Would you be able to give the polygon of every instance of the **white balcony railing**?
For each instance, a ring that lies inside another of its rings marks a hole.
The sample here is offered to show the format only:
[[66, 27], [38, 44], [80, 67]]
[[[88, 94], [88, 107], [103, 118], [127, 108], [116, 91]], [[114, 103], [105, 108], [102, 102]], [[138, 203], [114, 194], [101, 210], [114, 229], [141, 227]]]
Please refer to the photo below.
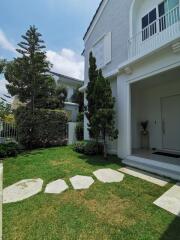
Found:
[[134, 36], [128, 41], [128, 49], [129, 59], [138, 58], [147, 54], [153, 51], [154, 50], [159, 48], [171, 41], [179, 37], [180, 37], [180, 5], [177, 5], [177, 6], [155, 21], [150, 24], [150, 25]]

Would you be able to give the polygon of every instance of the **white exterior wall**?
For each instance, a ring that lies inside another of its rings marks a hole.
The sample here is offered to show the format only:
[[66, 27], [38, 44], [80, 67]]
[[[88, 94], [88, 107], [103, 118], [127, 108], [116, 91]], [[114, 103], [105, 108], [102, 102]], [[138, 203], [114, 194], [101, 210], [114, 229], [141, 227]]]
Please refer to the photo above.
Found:
[[119, 1], [115, 0], [109, 0], [104, 9], [93, 30], [89, 38], [85, 42], [85, 84], [87, 84], [88, 80], [89, 57], [89, 54], [93, 47], [97, 42], [100, 39], [107, 33], [111, 32], [112, 38], [112, 59], [110, 63], [106, 65], [103, 69], [103, 73], [106, 74], [117, 68], [119, 64], [127, 60], [128, 54], [127, 44], [129, 36], [129, 16], [130, 12], [129, 11], [132, 1], [132, 0]]

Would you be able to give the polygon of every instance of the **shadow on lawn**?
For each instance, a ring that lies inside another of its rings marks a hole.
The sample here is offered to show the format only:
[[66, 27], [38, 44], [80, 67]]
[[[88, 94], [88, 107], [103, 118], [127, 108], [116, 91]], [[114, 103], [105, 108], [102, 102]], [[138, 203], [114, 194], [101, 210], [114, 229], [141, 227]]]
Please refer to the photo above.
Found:
[[111, 156], [113, 155], [108, 156], [108, 159], [105, 160], [103, 157], [104, 156], [99, 155], [97, 156], [93, 156], [81, 155], [79, 158], [83, 160], [87, 163], [91, 165], [107, 167], [110, 165], [115, 164], [121, 166], [122, 166], [121, 159], [120, 159], [115, 156]]
[[168, 227], [166, 231], [164, 233], [160, 239], [161, 240], [180, 240], [180, 217], [176, 217], [173, 221]]

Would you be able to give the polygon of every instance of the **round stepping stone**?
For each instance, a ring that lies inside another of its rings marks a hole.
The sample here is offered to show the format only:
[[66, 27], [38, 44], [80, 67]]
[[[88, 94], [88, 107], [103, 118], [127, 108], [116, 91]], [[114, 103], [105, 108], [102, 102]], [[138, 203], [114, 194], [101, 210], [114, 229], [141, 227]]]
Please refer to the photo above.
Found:
[[124, 176], [124, 174], [123, 174], [111, 169], [100, 169], [94, 172], [93, 173], [99, 181], [104, 182], [102, 183], [106, 183], [121, 182], [123, 180]]
[[8, 187], [3, 190], [3, 203], [7, 203], [18, 202], [28, 198], [39, 193], [42, 189], [43, 184], [43, 180], [41, 179], [25, 179], [27, 180], [22, 180]]
[[54, 181], [50, 183], [46, 186], [45, 193], [54, 194], [59, 194], [63, 192], [64, 191], [69, 188], [65, 181], [60, 179], [55, 181]]
[[70, 177], [70, 181], [72, 185], [75, 190], [86, 189], [88, 189], [94, 182], [93, 178], [92, 177], [84, 176], [76, 175], [78, 176], [75, 176], [71, 178]]

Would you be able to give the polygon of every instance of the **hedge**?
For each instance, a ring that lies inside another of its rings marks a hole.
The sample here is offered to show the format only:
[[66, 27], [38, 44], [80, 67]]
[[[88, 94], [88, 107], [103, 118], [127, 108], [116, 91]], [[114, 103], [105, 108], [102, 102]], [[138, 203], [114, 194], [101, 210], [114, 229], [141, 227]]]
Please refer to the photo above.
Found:
[[33, 115], [29, 108], [25, 107], [21, 107], [16, 110], [15, 117], [17, 127], [18, 137], [18, 141], [28, 149], [43, 147], [61, 146], [67, 144], [67, 125], [68, 119], [67, 115], [65, 111], [59, 110], [39, 109], [35, 109]]

